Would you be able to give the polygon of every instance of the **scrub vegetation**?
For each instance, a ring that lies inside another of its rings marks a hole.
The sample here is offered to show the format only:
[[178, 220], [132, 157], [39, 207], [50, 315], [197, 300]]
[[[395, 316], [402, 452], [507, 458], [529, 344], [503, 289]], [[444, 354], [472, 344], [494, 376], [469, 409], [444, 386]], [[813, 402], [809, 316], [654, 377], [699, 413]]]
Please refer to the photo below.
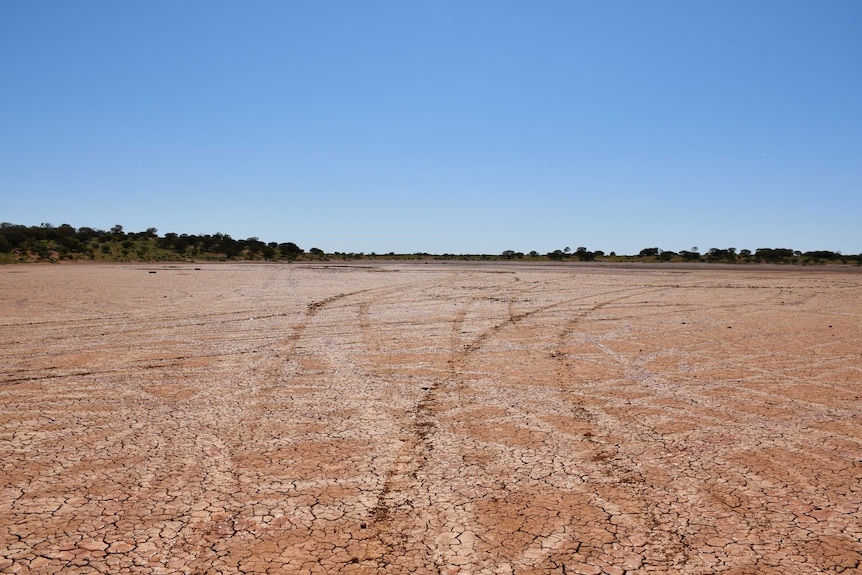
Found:
[[121, 224], [107, 230], [46, 223], [37, 226], [26, 226], [3, 222], [0, 226], [0, 263], [76, 260], [126, 262], [185, 261], [234, 261], [249, 260], [276, 261], [346, 259], [432, 259], [489, 260], [639, 262], [770, 263], [810, 265], [828, 263], [862, 265], [862, 254], [848, 255], [835, 251], [821, 250], [804, 252], [788, 248], [759, 248], [755, 250], [730, 248], [711, 248], [703, 252], [696, 247], [677, 252], [656, 247], [644, 248], [638, 254], [625, 255], [579, 247], [574, 250], [568, 247], [547, 252], [506, 250], [499, 254], [434, 254], [422, 252], [403, 254], [392, 252], [384, 254], [357, 252], [328, 252], [316, 247], [306, 250], [291, 242], [264, 242], [256, 237], [236, 239], [224, 233], [205, 234], [167, 233], [160, 235], [155, 227], [139, 232], [126, 232]]

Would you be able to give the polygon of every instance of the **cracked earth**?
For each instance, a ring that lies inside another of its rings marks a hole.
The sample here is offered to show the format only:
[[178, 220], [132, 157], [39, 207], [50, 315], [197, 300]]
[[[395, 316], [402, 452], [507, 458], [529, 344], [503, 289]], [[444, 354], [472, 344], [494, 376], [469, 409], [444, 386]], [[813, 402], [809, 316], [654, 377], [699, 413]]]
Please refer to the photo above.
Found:
[[319, 265], [189, 264], [155, 267], [114, 265], [8, 266], [0, 274], [0, 573], [124, 574], [514, 573], [622, 574], [796, 574], [862, 573], [862, 273], [856, 269], [723, 266], [622, 268], [602, 266], [390, 263]]

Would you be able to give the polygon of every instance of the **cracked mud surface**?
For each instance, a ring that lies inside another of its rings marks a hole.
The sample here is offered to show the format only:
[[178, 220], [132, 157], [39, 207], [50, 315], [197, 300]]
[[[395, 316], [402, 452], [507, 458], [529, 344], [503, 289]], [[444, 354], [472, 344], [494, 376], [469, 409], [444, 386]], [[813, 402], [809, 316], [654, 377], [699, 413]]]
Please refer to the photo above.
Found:
[[862, 273], [854, 269], [680, 267], [635, 269], [593, 267], [383, 263], [370, 265], [194, 265], [152, 267], [115, 265], [17, 266], [0, 269], [0, 573], [280, 574], [335, 573], [803, 574], [862, 573]]

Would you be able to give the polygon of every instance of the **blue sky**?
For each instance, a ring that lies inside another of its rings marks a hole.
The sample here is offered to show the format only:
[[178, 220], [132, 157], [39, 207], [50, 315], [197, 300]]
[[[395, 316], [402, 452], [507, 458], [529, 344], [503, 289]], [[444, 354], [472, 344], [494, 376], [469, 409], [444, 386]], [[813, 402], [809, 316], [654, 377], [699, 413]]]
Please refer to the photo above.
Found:
[[855, 1], [490, 1], [428, 2], [150, 1], [142, 2], [29, 0], [0, 2], [0, 220], [32, 226], [45, 222], [107, 229], [118, 223], [133, 232], [156, 226], [161, 233], [223, 233], [337, 251], [372, 252], [491, 253], [584, 247], [629, 254], [654, 245], [663, 249], [784, 247], [862, 253], [862, 3]]

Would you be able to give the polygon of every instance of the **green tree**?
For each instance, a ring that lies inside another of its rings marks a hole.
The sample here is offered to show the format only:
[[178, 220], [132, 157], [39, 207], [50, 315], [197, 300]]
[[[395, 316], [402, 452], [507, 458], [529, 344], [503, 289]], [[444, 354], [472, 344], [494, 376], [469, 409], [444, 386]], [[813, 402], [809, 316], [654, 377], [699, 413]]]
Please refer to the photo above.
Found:
[[304, 250], [302, 249], [296, 244], [292, 242], [287, 242], [278, 244], [278, 248], [282, 255], [291, 255], [295, 256], [304, 253]]
[[575, 256], [581, 261], [591, 261], [595, 260], [596, 255], [592, 252], [588, 251], [586, 247], [578, 247], [575, 252]]
[[684, 260], [689, 261], [699, 260], [701, 256], [697, 251], [691, 251], [683, 250], [679, 253]]

